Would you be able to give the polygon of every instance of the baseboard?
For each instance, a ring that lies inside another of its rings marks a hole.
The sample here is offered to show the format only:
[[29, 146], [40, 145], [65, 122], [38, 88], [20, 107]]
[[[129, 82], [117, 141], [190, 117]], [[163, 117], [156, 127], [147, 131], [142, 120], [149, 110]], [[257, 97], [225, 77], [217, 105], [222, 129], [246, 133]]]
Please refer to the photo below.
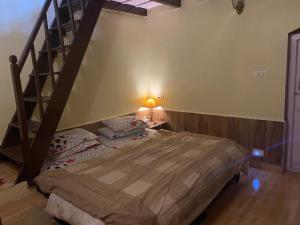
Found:
[[256, 168], [259, 169], [273, 172], [278, 173], [284, 173], [284, 169], [282, 167], [275, 165], [265, 163], [257, 161], [250, 161], [250, 167]]

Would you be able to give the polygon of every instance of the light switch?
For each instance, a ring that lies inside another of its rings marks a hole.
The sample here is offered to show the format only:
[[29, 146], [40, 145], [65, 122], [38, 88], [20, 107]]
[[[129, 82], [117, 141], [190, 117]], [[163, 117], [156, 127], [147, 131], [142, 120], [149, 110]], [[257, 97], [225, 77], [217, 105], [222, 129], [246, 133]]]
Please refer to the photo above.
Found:
[[257, 78], [266, 78], [268, 75], [268, 71], [264, 70], [260, 70], [262, 71], [255, 71], [254, 73], [254, 77]]

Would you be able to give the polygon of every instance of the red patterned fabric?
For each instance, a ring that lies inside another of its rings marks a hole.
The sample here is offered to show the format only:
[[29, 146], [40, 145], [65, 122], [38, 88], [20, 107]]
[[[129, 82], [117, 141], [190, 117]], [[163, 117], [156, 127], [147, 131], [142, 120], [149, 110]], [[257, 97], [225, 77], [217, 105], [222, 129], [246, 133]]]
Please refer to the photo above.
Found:
[[134, 128], [138, 127], [137, 126], [137, 121], [132, 121], [131, 123], [131, 127]]
[[77, 128], [78, 129], [74, 129], [62, 132], [56, 133], [54, 137], [50, 147], [48, 157], [54, 159], [61, 159], [68, 156], [84, 151], [92, 147], [100, 145], [101, 143], [98, 137], [95, 135], [83, 129]]

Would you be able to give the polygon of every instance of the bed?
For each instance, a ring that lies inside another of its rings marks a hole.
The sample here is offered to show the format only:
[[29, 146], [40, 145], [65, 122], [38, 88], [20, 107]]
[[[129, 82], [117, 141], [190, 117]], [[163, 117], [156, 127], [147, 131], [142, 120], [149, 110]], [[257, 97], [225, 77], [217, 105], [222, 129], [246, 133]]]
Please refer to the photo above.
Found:
[[72, 165], [66, 168], [44, 171], [35, 181], [41, 191], [50, 195], [46, 211], [59, 219], [75, 225], [103, 225], [107, 224], [118, 225], [188, 225], [205, 209], [231, 179], [241, 172], [247, 174], [248, 164], [248, 152], [243, 148], [231, 140], [185, 132], [179, 133], [161, 130], [154, 135], [143, 140], [109, 151], [102, 152], [98, 157]]

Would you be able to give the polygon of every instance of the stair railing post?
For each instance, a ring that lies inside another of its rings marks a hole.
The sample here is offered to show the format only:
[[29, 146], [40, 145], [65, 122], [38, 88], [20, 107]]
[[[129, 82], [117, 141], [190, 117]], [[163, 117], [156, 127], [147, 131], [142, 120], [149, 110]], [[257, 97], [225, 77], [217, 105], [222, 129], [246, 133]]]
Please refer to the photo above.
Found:
[[83, 14], [85, 14], [85, 0], [80, 0]]
[[34, 45], [32, 45], [31, 52], [32, 63], [33, 69], [33, 73], [35, 81], [36, 91], [36, 95], [38, 103], [39, 112], [40, 114], [40, 118], [42, 119], [44, 115], [44, 110], [42, 96], [42, 91], [40, 81], [38, 75], [37, 63], [35, 51]]
[[65, 63], [66, 59], [66, 52], [64, 42], [63, 34], [60, 20], [59, 13], [59, 9], [57, 0], [53, 0], [54, 10], [55, 10], [56, 24], [57, 24], [59, 37], [61, 49], [62, 51], [63, 62]]
[[71, 2], [70, 0], [67, 0], [69, 13], [70, 15], [71, 25], [72, 29], [73, 37], [75, 37], [76, 31], [76, 27], [74, 17], [73, 11], [72, 7]]
[[29, 151], [28, 153], [30, 143], [29, 136], [28, 128], [26, 111], [24, 101], [23, 93], [20, 75], [19, 67], [17, 63], [17, 56], [13, 55], [9, 57], [13, 86], [15, 99], [17, 111], [18, 122], [20, 127], [19, 126], [20, 137], [22, 145], [22, 152], [25, 166], [29, 161]]
[[44, 23], [45, 40], [47, 48], [48, 61], [49, 67], [49, 71], [52, 87], [52, 91], [54, 91], [56, 83], [55, 80], [53, 65], [53, 55], [51, 51], [50, 37], [49, 34], [48, 23], [47, 16], [46, 16], [43, 23]]

